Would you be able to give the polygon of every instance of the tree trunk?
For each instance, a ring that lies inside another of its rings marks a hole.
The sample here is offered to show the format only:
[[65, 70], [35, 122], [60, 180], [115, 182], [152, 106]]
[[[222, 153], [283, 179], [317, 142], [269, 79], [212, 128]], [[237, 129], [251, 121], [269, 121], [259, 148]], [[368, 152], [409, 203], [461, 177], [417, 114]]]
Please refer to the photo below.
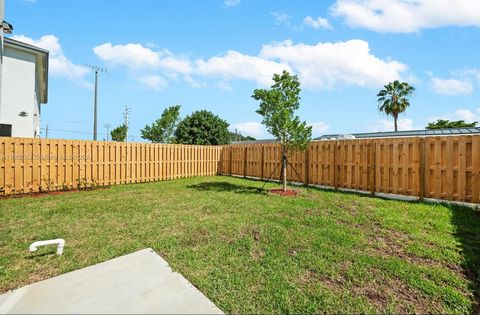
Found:
[[286, 173], [287, 165], [287, 158], [284, 146], [282, 149], [282, 171], [283, 187], [283, 191], [286, 191], [287, 189], [287, 171]]
[[399, 115], [394, 115], [394, 124], [395, 132], [399, 131], [398, 130], [397, 122], [398, 116]]

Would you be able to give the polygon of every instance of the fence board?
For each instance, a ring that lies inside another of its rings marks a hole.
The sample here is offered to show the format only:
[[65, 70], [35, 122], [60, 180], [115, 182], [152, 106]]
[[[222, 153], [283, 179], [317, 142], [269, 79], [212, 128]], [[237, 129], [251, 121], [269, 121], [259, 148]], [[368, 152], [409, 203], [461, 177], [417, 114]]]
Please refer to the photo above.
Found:
[[[202, 146], [103, 142], [86, 141], [14, 138], [0, 138], [0, 194], [6, 195], [53, 190], [72, 189], [82, 185], [109, 185], [145, 182], [195, 176], [208, 176], [220, 173], [261, 178], [281, 179], [281, 146], [275, 143], [220, 146]], [[296, 152], [291, 154], [287, 175], [287, 180], [337, 188], [347, 188], [372, 192], [394, 193], [411, 196], [480, 203], [480, 136], [461, 136], [419, 137], [317, 141], [310, 143], [306, 152]]]
[[[202, 146], [104, 142], [69, 140], [14, 138], [0, 138], [0, 194], [4, 195], [19, 194], [41, 191], [65, 190], [88, 187], [95, 185], [103, 186], [129, 183], [146, 182], [184, 177], [213, 175], [219, 173], [222, 163], [218, 162], [223, 155], [221, 146]], [[256, 167], [261, 164], [255, 160], [261, 155], [253, 155], [251, 161]], [[258, 176], [257, 171], [253, 175]]]
[[[411, 196], [480, 203], [480, 136], [460, 136], [412, 137], [393, 138], [315, 141], [308, 145], [307, 152], [293, 153], [290, 160], [298, 175], [289, 167], [286, 178], [291, 181], [337, 188], [345, 188], [365, 191], [397, 194]], [[224, 147], [221, 160], [223, 173], [244, 176], [243, 164], [247, 165], [245, 173], [249, 176], [267, 179], [270, 175], [275, 180], [281, 179], [281, 148], [279, 144], [269, 143], [265, 144], [237, 144]]]

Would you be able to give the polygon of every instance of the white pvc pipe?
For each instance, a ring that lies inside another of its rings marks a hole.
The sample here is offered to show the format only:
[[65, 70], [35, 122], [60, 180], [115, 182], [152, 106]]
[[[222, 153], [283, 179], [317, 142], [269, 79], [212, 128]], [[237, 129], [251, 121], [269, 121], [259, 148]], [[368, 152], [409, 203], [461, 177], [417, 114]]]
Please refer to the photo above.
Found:
[[39, 246], [56, 245], [58, 245], [57, 251], [57, 255], [62, 255], [64, 246], [65, 244], [65, 240], [63, 239], [53, 239], [55, 240], [51, 240], [37, 241], [33, 243], [29, 246], [29, 251], [32, 252], [36, 251], [37, 250]]

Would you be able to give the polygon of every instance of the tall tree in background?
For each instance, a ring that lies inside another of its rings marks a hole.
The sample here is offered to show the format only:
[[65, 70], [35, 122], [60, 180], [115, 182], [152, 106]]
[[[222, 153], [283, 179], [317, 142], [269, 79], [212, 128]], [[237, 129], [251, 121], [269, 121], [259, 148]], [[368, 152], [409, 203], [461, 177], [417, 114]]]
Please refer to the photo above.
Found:
[[224, 120], [215, 115], [209, 111], [203, 110], [201, 111], [197, 111], [188, 116], [179, 123], [175, 132], [175, 139], [176, 143], [183, 144], [210, 145], [221, 145], [230, 143], [230, 134], [228, 130], [229, 124]]
[[172, 143], [174, 140], [174, 133], [176, 128], [179, 121], [180, 111], [180, 105], [176, 105], [167, 108], [164, 110], [160, 118], [155, 121], [151, 126], [147, 126], [141, 130], [142, 138], [150, 141], [156, 143]]
[[312, 127], [308, 126], [305, 121], [301, 122], [299, 117], [294, 112], [300, 108], [300, 83], [297, 76], [293, 76], [285, 70], [281, 75], [277, 74], [273, 76], [274, 83], [270, 89], [256, 89], [251, 97], [260, 102], [259, 110], [255, 111], [263, 117], [262, 123], [265, 125], [269, 133], [273, 135], [282, 146], [282, 170], [283, 190], [287, 191], [287, 184], [286, 171], [288, 163], [288, 153], [305, 149], [311, 140], [312, 132]]
[[384, 89], [380, 90], [378, 94], [377, 94], [379, 106], [379, 111], [384, 113], [388, 116], [392, 116], [394, 119], [394, 126], [395, 132], [398, 131], [397, 121], [399, 114], [404, 112], [410, 105], [408, 98], [414, 94], [415, 88], [409, 85], [408, 83], [396, 80], [384, 86]]
[[127, 128], [125, 124], [122, 124], [111, 131], [111, 137], [112, 141], [123, 142], [126, 140], [127, 132]]
[[467, 123], [463, 120], [453, 121], [439, 119], [435, 122], [432, 122], [427, 124], [426, 129], [433, 129], [454, 128], [461, 128], [476, 127], [477, 123], [478, 122]]

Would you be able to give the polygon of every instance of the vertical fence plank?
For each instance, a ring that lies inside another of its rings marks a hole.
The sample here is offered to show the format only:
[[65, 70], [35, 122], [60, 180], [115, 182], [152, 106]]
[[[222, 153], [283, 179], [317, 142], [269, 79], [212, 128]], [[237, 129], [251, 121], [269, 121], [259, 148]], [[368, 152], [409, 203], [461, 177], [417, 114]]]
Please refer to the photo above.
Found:
[[[281, 148], [279, 144], [232, 145], [223, 147], [155, 144], [100, 142], [69, 140], [2, 138], [0, 142], [0, 194], [6, 195], [51, 190], [76, 188], [80, 185], [109, 185], [139, 182], [146, 182], [194, 176], [209, 176], [221, 173], [249, 177], [281, 179]], [[349, 188], [372, 192], [387, 192], [424, 197], [480, 203], [480, 136], [443, 136], [439, 137], [322, 141], [310, 143], [305, 151], [292, 154], [288, 179], [293, 181], [342, 188]]]

